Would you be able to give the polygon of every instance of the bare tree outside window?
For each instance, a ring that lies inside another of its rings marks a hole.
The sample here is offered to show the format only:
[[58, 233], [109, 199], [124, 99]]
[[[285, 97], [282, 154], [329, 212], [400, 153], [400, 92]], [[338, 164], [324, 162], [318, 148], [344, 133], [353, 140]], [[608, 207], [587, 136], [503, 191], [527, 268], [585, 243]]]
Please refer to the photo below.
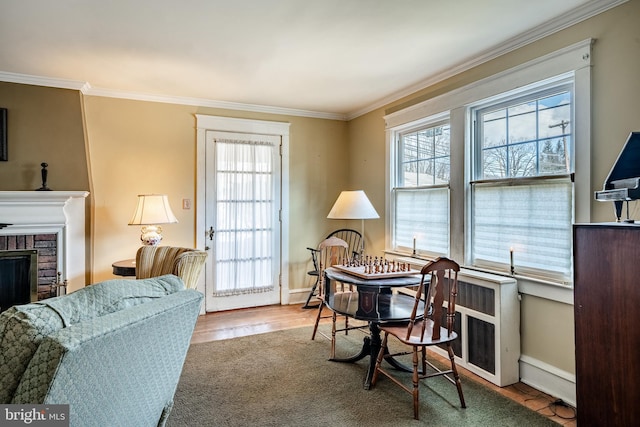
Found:
[[570, 106], [570, 92], [563, 92], [553, 95], [481, 114], [483, 135], [481, 147], [482, 155], [482, 179], [498, 179], [563, 174], [570, 173], [569, 149], [571, 145]]

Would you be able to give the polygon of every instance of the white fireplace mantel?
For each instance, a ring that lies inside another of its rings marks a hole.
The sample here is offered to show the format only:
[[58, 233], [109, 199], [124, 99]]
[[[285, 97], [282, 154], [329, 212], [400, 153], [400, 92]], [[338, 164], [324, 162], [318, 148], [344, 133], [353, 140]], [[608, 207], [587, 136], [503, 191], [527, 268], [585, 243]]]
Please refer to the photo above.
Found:
[[85, 228], [85, 199], [89, 193], [85, 191], [0, 191], [0, 223], [11, 224], [7, 227], [0, 229], [0, 235], [57, 234], [59, 252], [58, 257], [58, 270], [64, 279], [68, 280], [68, 290], [73, 291], [85, 286], [86, 255], [85, 244], [86, 237]]

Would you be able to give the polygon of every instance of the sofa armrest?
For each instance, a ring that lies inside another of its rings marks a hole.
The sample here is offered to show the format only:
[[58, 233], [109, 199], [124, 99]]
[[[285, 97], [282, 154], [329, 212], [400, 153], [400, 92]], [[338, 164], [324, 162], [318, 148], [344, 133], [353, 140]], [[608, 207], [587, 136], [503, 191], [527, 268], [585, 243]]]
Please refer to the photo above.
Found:
[[92, 425], [117, 425], [156, 426], [163, 413], [171, 405], [203, 297], [198, 291], [184, 290], [150, 302], [67, 327], [44, 339], [27, 368], [17, 389], [12, 403], [53, 404], [69, 403], [71, 426], [92, 419]]

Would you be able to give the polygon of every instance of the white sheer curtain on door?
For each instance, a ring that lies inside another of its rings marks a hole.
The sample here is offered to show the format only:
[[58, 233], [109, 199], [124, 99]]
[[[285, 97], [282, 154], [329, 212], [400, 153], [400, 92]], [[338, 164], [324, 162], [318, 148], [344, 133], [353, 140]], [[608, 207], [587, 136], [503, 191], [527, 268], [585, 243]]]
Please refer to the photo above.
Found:
[[272, 291], [275, 287], [273, 270], [274, 254], [274, 239], [276, 232], [273, 227], [274, 212], [278, 209], [274, 192], [274, 152], [278, 147], [271, 142], [215, 139], [216, 171], [216, 216], [215, 249], [216, 253], [214, 295], [224, 296]]

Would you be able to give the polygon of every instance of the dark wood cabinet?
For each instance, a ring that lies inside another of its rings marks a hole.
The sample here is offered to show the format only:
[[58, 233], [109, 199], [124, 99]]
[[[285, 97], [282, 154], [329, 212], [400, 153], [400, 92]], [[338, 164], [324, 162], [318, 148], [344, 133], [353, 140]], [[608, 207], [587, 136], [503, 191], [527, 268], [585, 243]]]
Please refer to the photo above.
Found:
[[577, 412], [579, 426], [631, 426], [640, 424], [640, 224], [601, 224], [574, 225], [574, 294]]

